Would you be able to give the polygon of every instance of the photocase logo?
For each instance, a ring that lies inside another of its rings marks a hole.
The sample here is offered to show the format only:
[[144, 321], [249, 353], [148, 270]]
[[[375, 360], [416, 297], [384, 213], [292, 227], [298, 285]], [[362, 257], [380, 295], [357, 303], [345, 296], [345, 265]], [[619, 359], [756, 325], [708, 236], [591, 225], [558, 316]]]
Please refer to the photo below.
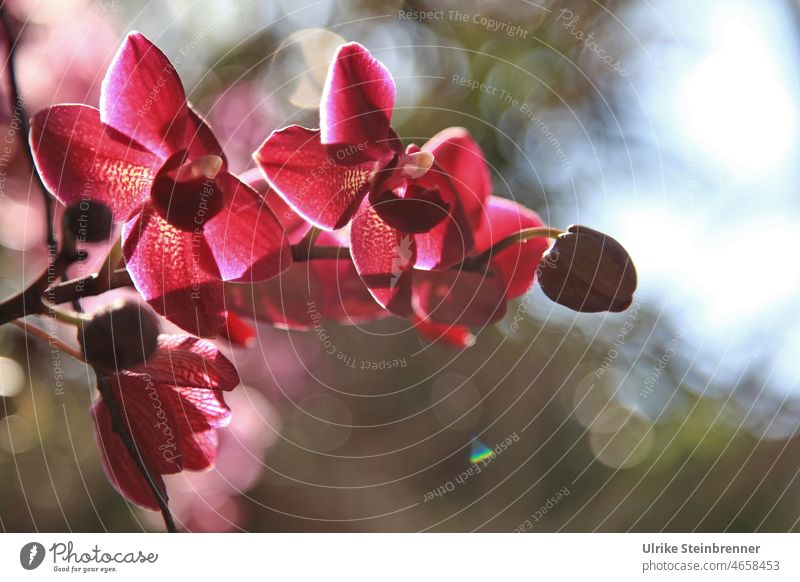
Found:
[[20, 552], [20, 562], [23, 568], [27, 570], [32, 570], [40, 566], [44, 559], [46, 551], [43, 545], [37, 542], [30, 542], [23, 546]]

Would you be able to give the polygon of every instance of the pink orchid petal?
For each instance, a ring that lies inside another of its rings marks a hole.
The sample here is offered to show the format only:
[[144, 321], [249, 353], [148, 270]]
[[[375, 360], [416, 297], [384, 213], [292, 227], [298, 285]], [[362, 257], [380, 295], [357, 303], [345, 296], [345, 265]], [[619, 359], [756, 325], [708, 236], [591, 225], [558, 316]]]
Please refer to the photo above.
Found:
[[334, 230], [342, 227], [349, 222], [369, 188], [369, 180], [377, 165], [374, 161], [351, 165], [342, 165], [336, 157], [330, 157], [320, 142], [320, 131], [295, 125], [273, 132], [254, 155], [255, 160], [265, 175], [271, 187], [280, 194], [291, 207], [306, 220], [323, 229]]
[[[102, 400], [97, 400], [92, 407], [92, 413], [95, 423], [95, 437], [100, 451], [104, 470], [109, 480], [116, 490], [128, 500], [141, 507], [152, 510], [157, 511], [159, 507], [149, 485], [130, 456], [120, 437], [113, 431], [110, 416], [105, 404]], [[149, 468], [152, 477], [157, 487], [164, 491], [164, 483], [157, 471]]]
[[184, 387], [223, 390], [231, 390], [239, 384], [239, 376], [233, 364], [210, 341], [183, 335], [161, 334], [158, 339], [158, 347], [154, 353], [150, 355], [144, 363], [130, 370], [120, 372], [125, 376], [137, 376], [148, 375], [153, 383]]
[[481, 273], [453, 270], [439, 270], [426, 272], [415, 272], [413, 289], [415, 308], [419, 314], [435, 322], [446, 324], [457, 324], [471, 326], [482, 326], [499, 320], [505, 315], [507, 307], [506, 286], [505, 282], [499, 274]]
[[323, 90], [320, 109], [321, 140], [323, 144], [364, 144], [380, 142], [388, 137], [396, 91], [394, 82], [387, 68], [370, 54], [368, 50], [360, 44], [354, 42], [340, 46], [334, 58]]
[[[376, 302], [360, 277], [351, 258], [334, 261], [312, 261], [311, 270], [319, 288], [319, 309], [321, 316], [328, 320], [346, 324], [354, 324], [383, 318], [389, 315], [380, 304]], [[349, 241], [338, 232], [324, 232], [318, 238], [315, 244], [319, 245], [347, 247]]]
[[179, 416], [185, 417], [193, 432], [201, 432], [213, 428], [223, 428], [229, 425], [232, 417], [231, 410], [225, 402], [221, 391], [198, 388], [173, 387], [172, 390], [175, 407], [179, 412]]
[[212, 390], [185, 388], [165, 389], [164, 392], [174, 411], [179, 426], [181, 462], [184, 470], [202, 470], [212, 466], [215, 460], [218, 446], [218, 436], [216, 428], [227, 426], [230, 421], [230, 411], [219, 392]]
[[135, 286], [140, 293], [156, 311], [180, 327], [196, 335], [207, 337], [216, 336], [224, 323], [224, 298], [220, 274], [212, 254], [201, 233], [179, 230], [167, 222], [148, 204], [140, 215], [126, 223], [123, 228], [123, 253], [128, 271]]
[[[388, 314], [373, 298], [358, 275], [350, 258], [328, 259], [294, 263], [292, 267], [277, 278], [246, 287], [238, 285], [226, 285], [227, 308], [242, 315], [289, 329], [304, 330], [311, 328], [321, 319], [346, 324], [353, 324], [385, 318]], [[338, 232], [322, 232], [314, 245], [347, 247], [347, 240]]]
[[298, 262], [278, 277], [250, 285], [225, 284], [226, 305], [229, 310], [241, 315], [288, 329], [308, 329], [312, 324], [308, 309], [311, 298], [318, 293], [317, 283], [309, 277], [308, 263]]
[[30, 140], [35, 162], [46, 186], [63, 204], [68, 205], [88, 198], [102, 202], [112, 210], [116, 222], [126, 221], [147, 200], [154, 175], [161, 161], [141, 145], [115, 130], [101, 123], [99, 110], [81, 105], [59, 105], [41, 111], [32, 118]]
[[170, 388], [154, 382], [145, 376], [129, 376], [115, 375], [110, 378], [115, 397], [123, 419], [131, 434], [141, 457], [151, 471], [161, 474], [173, 474], [181, 471], [184, 467], [181, 453], [182, 435], [180, 420], [173, 405]]
[[217, 263], [223, 281], [254, 282], [269, 279], [278, 275], [292, 264], [291, 248], [282, 226], [263, 199], [251, 188], [227, 172], [217, 176], [216, 182], [220, 185], [225, 197], [222, 211], [205, 223], [203, 233]]
[[490, 171], [482, 150], [466, 129], [459, 127], [451, 127], [438, 133], [421, 148], [433, 154], [438, 166], [450, 176], [459, 194], [465, 212], [474, 228], [478, 228], [487, 197], [492, 193], [492, 183]]
[[[491, 261], [491, 269], [501, 275], [506, 284], [506, 294], [509, 299], [524, 295], [533, 285], [540, 259], [549, 246], [549, 242], [546, 237], [530, 239], [524, 243], [514, 245], [493, 257]], [[476, 233], [476, 253], [483, 252], [501, 240], [523, 229], [545, 225], [537, 213], [513, 201], [491, 195], [487, 200], [485, 219]]]
[[139, 32], [131, 32], [122, 44], [106, 74], [101, 87], [100, 109], [102, 121], [146, 146], [151, 151], [165, 158], [182, 148], [187, 124], [187, 104], [184, 90], [177, 72], [166, 56]]
[[413, 236], [396, 230], [383, 221], [368, 200], [364, 200], [351, 225], [351, 250], [353, 262], [358, 273], [372, 295], [379, 304], [396, 315], [407, 318], [411, 313], [411, 290], [412, 272], [416, 257], [416, 247]]
[[182, 448], [181, 452], [183, 467], [185, 470], [200, 471], [207, 469], [213, 466], [215, 462], [219, 443], [218, 433], [215, 429], [193, 432], [189, 432], [188, 422], [186, 418], [180, 417], [181, 426], [185, 436], [182, 441]]

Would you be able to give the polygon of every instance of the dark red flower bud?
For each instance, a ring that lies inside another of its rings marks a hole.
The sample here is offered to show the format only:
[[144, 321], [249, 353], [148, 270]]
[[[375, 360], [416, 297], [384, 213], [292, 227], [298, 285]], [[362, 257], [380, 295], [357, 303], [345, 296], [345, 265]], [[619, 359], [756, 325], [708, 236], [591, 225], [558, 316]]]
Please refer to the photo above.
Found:
[[95, 243], [103, 242], [110, 237], [113, 226], [113, 216], [111, 210], [103, 203], [92, 200], [85, 200], [68, 206], [63, 216], [63, 225], [65, 230], [72, 234], [74, 239], [82, 242]]
[[126, 301], [115, 303], [96, 313], [78, 330], [78, 336], [86, 361], [94, 367], [104, 370], [120, 370], [130, 368], [144, 362], [156, 349], [159, 332], [159, 324], [156, 316], [145, 306], [135, 302]]
[[537, 272], [539, 283], [546, 296], [555, 302], [579, 312], [623, 311], [631, 305], [637, 284], [636, 270], [628, 253], [619, 242], [607, 235], [584, 226], [573, 225], [564, 233], [558, 237], [553, 245], [543, 256]]

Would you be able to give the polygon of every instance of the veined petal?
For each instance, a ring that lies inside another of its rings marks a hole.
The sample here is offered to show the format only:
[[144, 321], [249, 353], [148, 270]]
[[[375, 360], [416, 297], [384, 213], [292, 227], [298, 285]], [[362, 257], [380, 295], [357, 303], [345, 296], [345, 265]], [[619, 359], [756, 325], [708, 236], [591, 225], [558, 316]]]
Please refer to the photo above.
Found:
[[[344, 324], [353, 324], [380, 319], [389, 315], [373, 298], [358, 275], [350, 258], [344, 256], [340, 259], [329, 259], [295, 263], [279, 277], [250, 286], [225, 285], [228, 310], [284, 328], [301, 330], [313, 327], [322, 318]], [[347, 241], [337, 232], [322, 232], [314, 245], [347, 247]]]
[[142, 364], [132, 369], [120, 372], [124, 376], [148, 376], [153, 383], [184, 387], [223, 390], [231, 390], [239, 384], [239, 376], [234, 366], [217, 348], [212, 342], [190, 336], [180, 335], [161, 334], [158, 339], [158, 346], [155, 352]]
[[[323, 260], [311, 261], [310, 270], [319, 288], [319, 312], [325, 319], [345, 324], [353, 324], [381, 319], [390, 315], [373, 297], [358, 274], [351, 259], [343, 259], [335, 261]], [[338, 232], [324, 232], [318, 238], [315, 244], [346, 247], [349, 240], [340, 236]]]
[[187, 122], [187, 106], [185, 92], [177, 72], [166, 56], [139, 32], [131, 32], [122, 44], [108, 70], [101, 86], [100, 109], [102, 121], [143, 144], [154, 153], [166, 158], [183, 146]]
[[184, 467], [181, 452], [181, 432], [179, 419], [171, 399], [170, 388], [154, 382], [145, 376], [132, 376], [112, 375], [111, 382], [115, 398], [124, 422], [132, 435], [138, 452], [150, 470], [162, 474], [173, 474], [181, 471]]
[[370, 177], [377, 166], [376, 161], [343, 166], [335, 156], [330, 157], [320, 142], [320, 131], [295, 125], [273, 132], [254, 155], [255, 160], [265, 175], [271, 187], [280, 194], [291, 207], [306, 220], [323, 229], [334, 230], [342, 227], [350, 221], [368, 190]]
[[439, 167], [450, 176], [456, 188], [465, 212], [474, 228], [478, 228], [486, 200], [492, 191], [492, 181], [488, 165], [481, 149], [466, 129], [461, 127], [451, 127], [440, 132], [423, 145], [422, 150], [432, 153]]
[[320, 109], [321, 139], [323, 144], [366, 144], [380, 142], [388, 137], [396, 91], [394, 82], [387, 68], [370, 54], [366, 48], [358, 43], [353, 42], [340, 46], [331, 64], [322, 94]]
[[191, 388], [173, 388], [165, 391], [178, 420], [180, 436], [180, 444], [183, 468], [190, 470], [203, 470], [214, 464], [218, 446], [218, 435], [216, 429], [229, 425], [231, 414], [220, 391]]
[[180, 230], [167, 222], [148, 204], [139, 216], [125, 224], [123, 228], [123, 253], [128, 271], [135, 286], [140, 293], [156, 311], [177, 325], [193, 334], [206, 337], [216, 336], [224, 323], [224, 301], [221, 276], [202, 232]]
[[41, 111], [32, 118], [30, 142], [36, 165], [47, 188], [65, 205], [89, 198], [103, 203], [111, 209], [116, 222], [126, 221], [147, 200], [155, 173], [161, 161], [139, 143], [102, 123], [98, 109], [82, 105], [59, 105]]
[[223, 280], [241, 282], [254, 282], [269, 279], [276, 276], [292, 265], [291, 249], [283, 227], [263, 199], [247, 185], [226, 172], [216, 177], [224, 195], [224, 204], [221, 211], [205, 223], [203, 233], [216, 261]]
[[231, 412], [224, 400], [223, 392], [198, 388], [173, 387], [172, 392], [176, 406], [188, 420], [193, 432], [203, 431], [212, 428], [224, 428], [230, 424]]
[[416, 247], [413, 236], [394, 229], [381, 219], [370, 202], [365, 200], [355, 217], [351, 226], [351, 253], [356, 270], [374, 298], [382, 306], [401, 318], [411, 315], [411, 289], [412, 273], [416, 257]]
[[[95, 435], [103, 463], [104, 470], [109, 480], [115, 489], [127, 499], [137, 505], [144, 508], [157, 511], [159, 507], [149, 485], [130, 456], [121, 439], [113, 430], [110, 415], [104, 402], [100, 399], [95, 402], [92, 408], [92, 413], [95, 423]], [[165, 486], [159, 472], [148, 462], [146, 464], [156, 486], [163, 491]]]

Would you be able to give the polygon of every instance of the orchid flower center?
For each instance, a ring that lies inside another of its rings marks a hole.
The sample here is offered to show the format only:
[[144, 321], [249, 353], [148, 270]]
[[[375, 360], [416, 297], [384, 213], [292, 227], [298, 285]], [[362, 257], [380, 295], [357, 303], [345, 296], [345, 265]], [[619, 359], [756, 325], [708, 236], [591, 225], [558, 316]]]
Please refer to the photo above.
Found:
[[207, 155], [188, 160], [185, 151], [174, 154], [167, 160], [157, 174], [152, 186], [151, 197], [154, 206], [161, 216], [171, 224], [181, 229], [190, 231], [202, 229], [205, 222], [212, 218], [221, 211], [224, 205], [224, 197], [217, 178], [223, 166], [223, 160], [217, 155]]
[[411, 153], [407, 153], [399, 160], [398, 165], [404, 175], [412, 179], [420, 178], [425, 175], [432, 166], [435, 160], [433, 155], [429, 152], [420, 150]]

